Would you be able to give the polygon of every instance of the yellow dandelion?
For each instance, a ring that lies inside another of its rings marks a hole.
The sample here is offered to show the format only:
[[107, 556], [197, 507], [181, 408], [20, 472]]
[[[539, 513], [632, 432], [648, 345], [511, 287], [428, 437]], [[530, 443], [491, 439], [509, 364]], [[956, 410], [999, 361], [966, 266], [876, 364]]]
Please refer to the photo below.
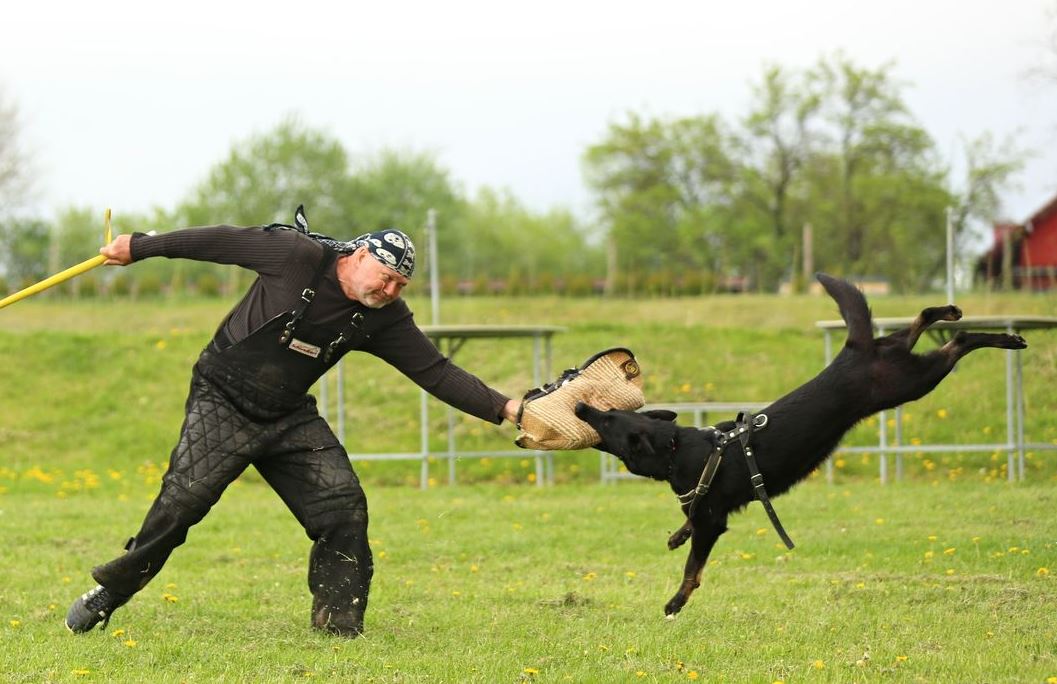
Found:
[[111, 632], [111, 636], [116, 637], [114, 638], [119, 638], [125, 635], [125, 630], [120, 628], [116, 629]]
[[767, 529], [765, 528], [759, 528], [755, 531], [756, 536], [763, 536], [767, 533]]
[[897, 655], [896, 657], [896, 661], [900, 663], [905, 662], [908, 660], [908, 656], [904, 655]]
[[739, 557], [743, 560], [750, 560], [754, 558], [754, 554], [745, 552], [739, 552]]
[[376, 554], [379, 559], [384, 559], [387, 557], [387, 553], [385, 550], [381, 550]]
[[470, 568], [470, 572], [473, 573], [477, 573], [479, 570], [479, 566], [476, 564], [471, 564]]
[[952, 576], [956, 574], [956, 571], [953, 569], [947, 569], [945, 574], [949, 576]]
[[155, 344], [155, 348], [160, 351], [165, 349], [167, 346], [166, 340], [162, 339], [158, 340]]
[[687, 675], [688, 679], [692, 680], [696, 680], [700, 677], [697, 671], [692, 670], [687, 673]]
[[597, 577], [597, 573], [592, 571], [587, 573], [583, 575], [582, 579], [585, 581], [594, 581]]
[[646, 672], [639, 670], [641, 671], [636, 671], [636, 676], [640, 678], [644, 678], [646, 676]]
[[940, 408], [936, 413], [937, 417], [941, 419], [945, 419], [948, 417], [948, 413], [947, 409], [943, 408]]
[[932, 551], [926, 551], [924, 554], [924, 558], [927, 560], [931, 560], [934, 556], [934, 552]]
[[813, 662], [812, 666], [814, 669], [821, 670], [825, 668], [824, 660], [817, 659]]
[[91, 671], [87, 669], [76, 669], [71, 671], [71, 674], [78, 676], [85, 676], [90, 675]]
[[834, 464], [837, 469], [841, 469], [845, 468], [847, 463], [845, 459], [839, 458], [835, 460]]
[[15, 619], [13, 619], [9, 621], [9, 623], [12, 628], [17, 628], [22, 624], [21, 620]]
[[879, 525], [883, 525], [885, 523], [885, 519], [880, 517], [875, 519], [875, 524]]
[[602, 652], [606, 652], [610, 649], [607, 645], [603, 644], [599, 644], [598, 649], [598, 650]]
[[628, 579], [632, 579], [636, 577], [636, 572], [632, 571], [627, 571], [626, 570], [625, 575]]
[[539, 670], [536, 668], [527, 667], [529, 668], [524, 668], [523, 672], [528, 675], [530, 676], [534, 676], [538, 674], [539, 674]]
[[929, 535], [927, 539], [931, 542], [935, 542], [937, 540], [937, 536], [935, 535]]
[[1046, 679], [1046, 683], [1049, 684], [1057, 684], [1057, 676], [1051, 676]]
[[137, 645], [137, 641], [136, 641], [132, 639], [128, 639], [123, 642], [126, 647], [131, 648], [135, 648]]
[[536, 475], [533, 471], [533, 473], [529, 473], [526, 478], [528, 482], [533, 483], [535, 483], [537, 479]]
[[944, 555], [951, 556], [955, 554], [956, 552], [956, 548], [954, 547], [949, 547], [944, 550]]
[[1047, 567], [1041, 567], [1036, 571], [1036, 575], [1040, 577], [1048, 576], [1050, 572]]
[[453, 591], [452, 592], [452, 596], [455, 597], [460, 597], [462, 594], [462, 592], [457, 590]]
[[162, 594], [163, 600], [170, 603], [175, 603], [178, 601], [178, 597], [170, 593], [166, 592]]

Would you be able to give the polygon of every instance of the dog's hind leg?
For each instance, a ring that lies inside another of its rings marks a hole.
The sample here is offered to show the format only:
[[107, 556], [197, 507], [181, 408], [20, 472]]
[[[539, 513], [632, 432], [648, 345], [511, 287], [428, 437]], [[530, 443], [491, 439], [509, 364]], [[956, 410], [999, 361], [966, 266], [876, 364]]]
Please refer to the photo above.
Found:
[[720, 521], [711, 521], [707, 527], [698, 526], [694, 528], [691, 540], [691, 548], [687, 559], [682, 582], [677, 592], [665, 605], [664, 610], [666, 616], [673, 616], [679, 612], [686, 603], [694, 590], [700, 586], [700, 578], [708, 557], [718, 538], [727, 530], [725, 517]]
[[959, 360], [967, 354], [979, 348], [1023, 349], [1028, 345], [1020, 335], [959, 331], [953, 338], [940, 348], [926, 354], [914, 357], [916, 361], [911, 368], [905, 369], [901, 374], [901, 380], [886, 383], [896, 391], [889, 394], [882, 402], [886, 408], [899, 404], [918, 399], [934, 389], [951, 371]]
[[919, 314], [908, 329], [895, 333], [891, 337], [896, 338], [905, 336], [906, 350], [912, 350], [923, 332], [930, 326], [939, 321], [956, 321], [962, 319], [962, 312], [958, 307], [951, 305], [939, 307], [928, 307]]
[[967, 332], [959, 332], [938, 351], [947, 356], [952, 364], [970, 352], [982, 348], [995, 348], [1015, 350], [1027, 348], [1027, 344], [1023, 337], [1015, 334], [997, 333]]
[[828, 293], [837, 303], [842, 317], [848, 327], [848, 336], [846, 345], [865, 351], [870, 351], [873, 347], [873, 335], [872, 318], [863, 293], [852, 284], [844, 280], [838, 279], [823, 273], [817, 273], [816, 277]]

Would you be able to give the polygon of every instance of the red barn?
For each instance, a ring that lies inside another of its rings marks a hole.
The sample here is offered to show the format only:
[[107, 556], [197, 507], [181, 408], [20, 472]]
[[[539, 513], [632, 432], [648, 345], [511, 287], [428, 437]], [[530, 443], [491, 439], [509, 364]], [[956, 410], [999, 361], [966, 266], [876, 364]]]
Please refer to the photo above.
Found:
[[1057, 196], [1022, 224], [1000, 223], [994, 225], [994, 242], [990, 249], [981, 257], [977, 265], [977, 273], [989, 281], [1001, 283], [1007, 280], [1003, 276], [1005, 268], [1011, 269], [1010, 281], [1015, 288], [1038, 290], [1057, 289]]

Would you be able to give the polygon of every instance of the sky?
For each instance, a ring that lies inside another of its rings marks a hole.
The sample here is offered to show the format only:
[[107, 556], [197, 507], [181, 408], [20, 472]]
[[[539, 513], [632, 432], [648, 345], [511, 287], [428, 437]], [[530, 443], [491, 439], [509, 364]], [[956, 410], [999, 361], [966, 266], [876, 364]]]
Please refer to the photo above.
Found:
[[859, 67], [875, 68], [890, 62], [912, 113], [957, 169], [961, 141], [987, 132], [1033, 153], [1013, 190], [1004, 197], [1004, 218], [1023, 221], [1057, 194], [1057, 78], [1032, 78], [1032, 70], [1056, 70], [1057, 0], [889, 0], [881, 4], [827, 0], [652, 1], [540, 0], [528, 4], [470, 0], [358, 2], [187, 1], [166, 4], [102, 0], [92, 3], [41, 1], [7, 6], [0, 50], [0, 87], [20, 110], [23, 144], [33, 155], [37, 183], [32, 206], [46, 216], [72, 205], [130, 213], [175, 206], [237, 142], [268, 131], [291, 115], [338, 138], [353, 157], [387, 147], [431, 152], [469, 194], [482, 185], [508, 189], [535, 211], [561, 206], [589, 219], [592, 199], [582, 177], [581, 154], [630, 112], [660, 117], [718, 113], [732, 121], [747, 111], [752, 86], [771, 63], [799, 71], [840, 50]]

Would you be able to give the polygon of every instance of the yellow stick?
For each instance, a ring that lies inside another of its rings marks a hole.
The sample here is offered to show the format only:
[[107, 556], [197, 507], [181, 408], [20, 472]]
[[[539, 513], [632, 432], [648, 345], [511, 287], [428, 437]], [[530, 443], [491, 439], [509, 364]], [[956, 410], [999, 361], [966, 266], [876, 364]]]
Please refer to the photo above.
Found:
[[[0, 301], [0, 308], [3, 308], [20, 300], [47, 289], [101, 265], [106, 261], [106, 257], [102, 255], [97, 256], [82, 262], [26, 288], [10, 295]], [[105, 213], [105, 231], [104, 236], [105, 244], [109, 244], [112, 240], [110, 222], [111, 210], [107, 209]]]

